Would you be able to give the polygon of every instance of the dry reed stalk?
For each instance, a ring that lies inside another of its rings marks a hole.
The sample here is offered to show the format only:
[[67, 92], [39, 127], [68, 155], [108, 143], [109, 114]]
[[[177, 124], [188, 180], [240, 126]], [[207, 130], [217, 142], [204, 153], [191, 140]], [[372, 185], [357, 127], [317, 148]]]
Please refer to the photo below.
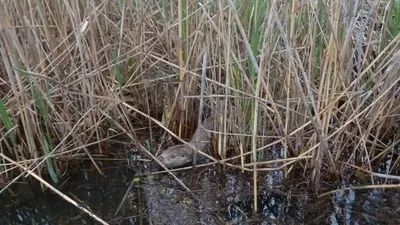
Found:
[[[250, 2], [223, 0], [206, 2], [203, 6], [196, 1], [160, 2], [155, 0], [136, 3], [129, 1], [102, 1], [72, 2], [56, 0], [34, 1], [7, 1], [0, 2], [0, 51], [1, 55], [0, 86], [0, 93], [4, 114], [0, 122], [7, 125], [0, 128], [1, 151], [18, 160], [42, 176], [44, 167], [55, 182], [60, 175], [58, 157], [77, 157], [85, 154], [96, 167], [91, 145], [97, 145], [100, 153], [105, 151], [100, 141], [109, 139], [120, 133], [128, 133], [130, 140], [139, 144], [134, 123], [147, 118], [150, 132], [148, 138], [157, 143], [153, 134], [154, 124], [182, 142], [184, 124], [194, 126], [190, 119], [196, 111], [201, 71], [207, 71], [203, 98], [206, 113], [218, 111], [218, 140], [216, 152], [225, 166], [253, 172], [255, 197], [257, 193], [257, 175], [259, 171], [284, 170], [286, 178], [295, 167], [310, 170], [317, 188], [324, 175], [323, 170], [335, 175], [342, 170], [344, 163], [365, 169], [373, 174], [375, 164], [398, 144], [399, 86], [398, 70], [400, 49], [399, 21], [394, 13], [400, 7], [398, 1], [353, 2], [293, 1], [255, 1]], [[279, 158], [271, 159], [267, 157], [276, 145], [282, 147], [284, 154]], [[201, 68], [203, 47], [208, 49], [207, 68]], [[173, 135], [175, 118], [179, 118], [178, 136]], [[3, 166], [8, 175], [13, 167], [8, 164]], [[152, 160], [157, 153], [144, 150]], [[275, 168], [268, 167], [273, 163], [280, 163]], [[389, 171], [399, 164], [397, 159]], [[214, 163], [218, 160], [206, 155]], [[164, 115], [165, 121], [159, 122]]]

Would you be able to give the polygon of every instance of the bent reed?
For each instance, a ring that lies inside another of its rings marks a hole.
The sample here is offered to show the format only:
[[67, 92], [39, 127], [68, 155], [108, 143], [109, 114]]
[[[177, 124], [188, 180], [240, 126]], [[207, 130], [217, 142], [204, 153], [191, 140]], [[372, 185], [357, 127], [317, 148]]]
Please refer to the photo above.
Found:
[[[202, 70], [206, 77], [204, 95], [205, 113], [213, 114], [216, 121], [213, 130], [214, 159], [224, 165], [253, 172], [255, 188], [258, 174], [264, 170], [279, 169], [289, 176], [296, 170], [306, 170], [318, 188], [321, 179], [347, 176], [343, 171], [363, 169], [372, 184], [376, 167], [388, 154], [394, 159], [398, 157], [400, 98], [399, 92], [400, 48], [400, 1], [329, 1], [299, 0], [287, 1], [229, 0], [207, 1], [188, 0], [168, 1], [149, 0], [145, 1], [71, 1], [49, 0], [15, 1], [7, 0], [0, 2], [0, 104], [1, 178], [11, 180], [11, 171], [23, 172], [28, 170], [41, 176], [48, 173], [53, 182], [57, 182], [63, 172], [64, 159], [88, 157], [96, 166], [96, 158], [92, 155], [105, 152], [102, 142], [125, 133], [139, 146], [137, 121], [149, 127], [149, 141], [158, 146], [153, 132], [160, 127], [185, 139], [191, 136], [197, 123]], [[271, 168], [271, 160], [266, 157], [274, 147], [283, 148], [282, 157], [274, 160], [280, 166]], [[147, 149], [150, 158], [154, 159], [161, 153]], [[394, 160], [388, 171], [399, 166], [399, 160]], [[205, 65], [203, 59], [205, 49], [207, 53]]]

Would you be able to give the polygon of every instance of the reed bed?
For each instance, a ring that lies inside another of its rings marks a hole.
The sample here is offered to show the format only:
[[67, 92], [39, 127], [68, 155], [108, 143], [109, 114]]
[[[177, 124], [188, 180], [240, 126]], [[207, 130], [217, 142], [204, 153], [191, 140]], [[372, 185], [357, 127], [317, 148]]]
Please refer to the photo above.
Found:
[[[64, 161], [86, 156], [96, 165], [93, 155], [106, 151], [102, 142], [126, 133], [136, 145], [141, 145], [137, 137], [139, 122], [149, 127], [149, 141], [157, 146], [158, 140], [154, 140], [153, 131], [161, 127], [177, 137], [188, 138], [196, 126], [200, 101], [205, 104], [203, 114], [212, 115], [218, 123], [214, 130], [214, 152], [210, 157], [223, 165], [253, 172], [256, 196], [258, 174], [266, 170], [284, 170], [287, 177], [295, 170], [304, 170], [318, 188], [321, 179], [327, 177], [340, 178], [350, 168], [364, 172], [374, 185], [375, 167], [389, 155], [393, 159], [387, 175], [400, 163], [398, 157], [400, 98], [399, 89], [400, 51], [400, 4], [399, 0], [355, 1], [293, 0], [289, 1], [233, 0], [204, 1], [192, 0], [164, 1], [155, 0], [139, 1], [100, 1], [96, 0], [78, 1], [45, 0], [19, 1], [3, 0], [0, 4], [0, 111], [1, 115], [0, 124], [0, 176], [3, 180], [11, 179], [11, 171], [49, 177], [55, 184], [61, 177]], [[283, 149], [282, 158], [271, 161], [266, 156], [276, 145]], [[142, 148], [149, 157], [153, 159], [157, 152]], [[279, 167], [270, 167], [270, 163], [278, 163]], [[202, 73], [205, 81], [201, 92]]]

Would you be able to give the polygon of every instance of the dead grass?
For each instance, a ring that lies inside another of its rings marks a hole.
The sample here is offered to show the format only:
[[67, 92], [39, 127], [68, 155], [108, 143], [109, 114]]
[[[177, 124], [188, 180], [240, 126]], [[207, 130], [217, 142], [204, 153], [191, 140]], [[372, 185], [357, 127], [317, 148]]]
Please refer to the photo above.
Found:
[[[138, 121], [148, 121], [151, 142], [156, 144], [152, 134], [154, 126], [161, 126], [187, 138], [197, 121], [204, 47], [208, 51], [204, 97], [205, 113], [212, 114], [219, 123], [215, 130], [215, 151], [221, 158], [220, 163], [254, 172], [255, 194], [257, 189], [257, 171], [283, 169], [288, 176], [293, 169], [303, 168], [311, 171], [310, 176], [318, 187], [322, 172], [339, 176], [347, 164], [355, 165], [370, 172], [372, 185], [374, 166], [388, 154], [398, 156], [399, 118], [400, 22], [398, 1], [360, 1], [356, 7], [352, 1], [270, 1], [243, 1], [221, 0], [199, 4], [197, 0], [161, 1], [152, 0], [135, 3], [131, 1], [72, 1], [47, 0], [43, 1], [3, 1], [0, 5], [0, 50], [2, 62], [0, 71], [1, 149], [2, 176], [8, 176], [9, 170], [17, 161], [21, 171], [27, 170], [40, 175], [44, 167], [55, 183], [62, 172], [58, 169], [61, 157], [72, 157], [83, 152], [97, 165], [88, 146], [97, 146], [98, 151], [103, 152], [101, 141], [123, 133], [130, 134], [132, 141], [139, 145], [134, 125]], [[264, 157], [275, 145], [282, 146], [284, 153], [282, 158], [271, 162]], [[280, 168], [266, 167], [273, 162], [280, 162]], [[398, 160], [392, 160], [391, 169], [399, 164]], [[6, 155], [16, 161], [8, 162]]]

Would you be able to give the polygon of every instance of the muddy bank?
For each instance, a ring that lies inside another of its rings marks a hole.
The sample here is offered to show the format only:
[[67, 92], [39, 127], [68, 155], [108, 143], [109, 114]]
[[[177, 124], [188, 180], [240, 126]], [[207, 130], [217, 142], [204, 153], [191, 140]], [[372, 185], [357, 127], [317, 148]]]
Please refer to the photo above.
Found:
[[[152, 224], [156, 225], [205, 224], [216, 225], [229, 224], [236, 225], [259, 224], [365, 224], [400, 224], [400, 193], [395, 189], [349, 190], [318, 198], [313, 193], [311, 184], [302, 173], [294, 174], [285, 181], [282, 171], [260, 172], [258, 179], [258, 203], [259, 209], [256, 215], [253, 215], [253, 182], [251, 173], [233, 169], [224, 169], [218, 166], [212, 166], [190, 170], [185, 170], [173, 173], [192, 191], [187, 191], [168, 173], [151, 174], [155, 171], [159, 171], [159, 167], [152, 161], [138, 161], [129, 170], [124, 156], [120, 156], [118, 161], [99, 161], [99, 165], [105, 176], [100, 175], [88, 161], [84, 161], [68, 173], [56, 187], [61, 191], [81, 204], [110, 224]], [[0, 225], [5, 224], [99, 224], [84, 213], [49, 190], [41, 191], [39, 183], [33, 180], [25, 180], [21, 183], [12, 185], [10, 189], [0, 195]], [[322, 181], [321, 192], [332, 190], [342, 187], [361, 185], [363, 181], [354, 176], [340, 182]], [[280, 151], [272, 151], [271, 159], [281, 157]], [[123, 201], [125, 195], [133, 180], [137, 181], [127, 194], [127, 198]], [[119, 213], [115, 214], [121, 202], [122, 207]], [[378, 178], [376, 182], [384, 182]], [[393, 183], [399, 182], [388, 180]]]
[[[106, 177], [98, 174], [91, 166], [87, 164], [71, 173], [64, 186], [59, 189], [91, 210], [110, 224], [151, 224], [185, 224], [333, 224], [400, 224], [400, 193], [394, 189], [351, 190], [320, 198], [313, 196], [309, 189], [307, 180], [297, 179], [290, 182], [282, 181], [276, 184], [276, 176], [280, 176], [278, 171], [271, 179], [271, 174], [265, 173], [260, 176], [259, 209], [258, 215], [252, 215], [253, 200], [252, 195], [252, 182], [250, 174], [234, 170], [229, 170], [222, 173], [215, 167], [198, 170], [194, 175], [191, 170], [175, 173], [193, 192], [188, 194], [171, 176], [165, 174], [150, 175], [140, 177], [140, 184], [133, 187], [119, 214], [114, 215], [127, 189], [134, 177], [132, 172], [123, 166], [113, 165], [101, 165]], [[49, 191], [41, 192], [39, 184], [35, 182], [12, 185], [14, 195], [9, 192], [1, 194], [0, 224], [99, 224], [73, 206]]]
[[[273, 175], [266, 173], [260, 176], [258, 205], [259, 205], [258, 215], [253, 215], [253, 199], [251, 174], [233, 170], [218, 174], [217, 170], [210, 169], [198, 172], [194, 178], [191, 171], [180, 172], [178, 176], [192, 190], [193, 195], [183, 190], [177, 182], [164, 176], [158, 179], [154, 178], [145, 186], [145, 190], [148, 204], [149, 216], [154, 224], [265, 224], [383, 224], [400, 224], [400, 194], [393, 189], [352, 190], [341, 192], [317, 199], [310, 190], [308, 180], [299, 179], [288, 182], [282, 181], [278, 184], [271, 185], [271, 181], [276, 182], [275, 178], [279, 179], [279, 172]], [[327, 190], [330, 185], [325, 186]]]

